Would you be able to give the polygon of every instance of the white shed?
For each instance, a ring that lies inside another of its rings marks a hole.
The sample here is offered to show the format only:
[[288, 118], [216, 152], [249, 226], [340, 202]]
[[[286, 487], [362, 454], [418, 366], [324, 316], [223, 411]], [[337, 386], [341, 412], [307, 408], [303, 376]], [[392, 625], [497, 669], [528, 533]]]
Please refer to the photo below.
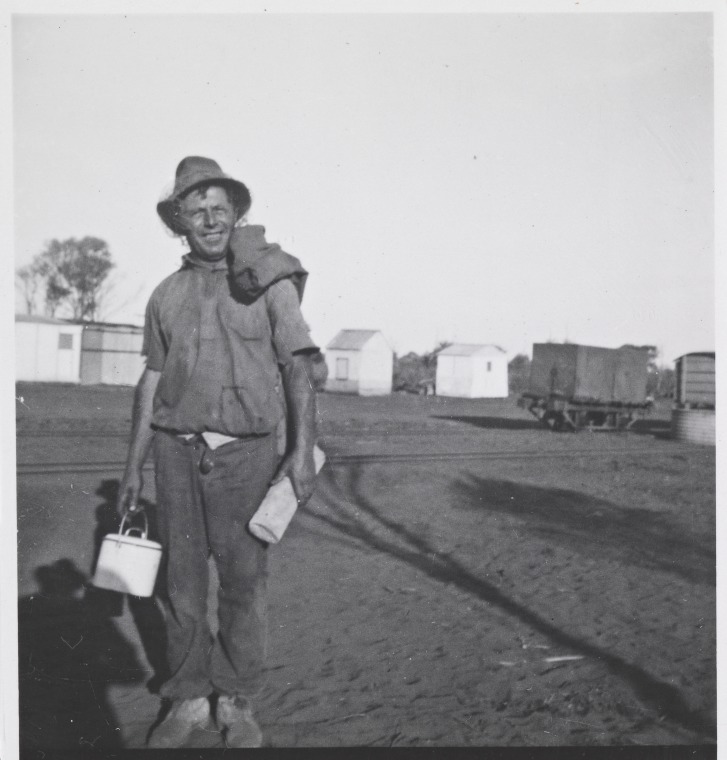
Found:
[[437, 395], [442, 396], [472, 398], [504, 398], [508, 396], [508, 372], [506, 352], [500, 347], [493, 345], [465, 344], [454, 344], [439, 352], [437, 356], [436, 389]]
[[136, 385], [145, 367], [145, 361], [141, 354], [143, 339], [143, 327], [123, 324], [97, 323], [88, 323], [83, 325], [81, 368], [81, 383], [86, 384], [103, 384]]
[[328, 369], [328, 378], [326, 384], [326, 391], [354, 393], [361, 395], [385, 395], [391, 393], [393, 380], [393, 351], [381, 332], [377, 330], [341, 330], [327, 346], [326, 353], [326, 361]]
[[38, 316], [15, 314], [15, 337], [16, 381], [36, 381], [80, 383], [80, 369], [82, 325], [58, 319]]

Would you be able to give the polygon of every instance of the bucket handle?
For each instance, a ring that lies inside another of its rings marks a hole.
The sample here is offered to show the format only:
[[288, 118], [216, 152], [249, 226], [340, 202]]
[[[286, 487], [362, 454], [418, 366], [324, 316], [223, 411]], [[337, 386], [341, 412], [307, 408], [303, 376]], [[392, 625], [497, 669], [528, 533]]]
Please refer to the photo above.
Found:
[[145, 511], [140, 511], [144, 521], [144, 525], [143, 529], [136, 527], [129, 527], [124, 532], [124, 525], [131, 516], [129, 512], [124, 513], [119, 530], [119, 535], [129, 535], [133, 531], [141, 531], [140, 537], [143, 539], [147, 539], [148, 529], [148, 520]]

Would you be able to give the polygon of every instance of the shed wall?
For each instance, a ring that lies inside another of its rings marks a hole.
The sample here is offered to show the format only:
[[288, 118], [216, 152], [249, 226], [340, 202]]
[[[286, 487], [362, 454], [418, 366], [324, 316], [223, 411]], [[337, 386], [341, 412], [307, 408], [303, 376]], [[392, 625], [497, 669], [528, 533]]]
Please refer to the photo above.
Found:
[[364, 395], [385, 395], [391, 393], [393, 382], [393, 353], [381, 334], [377, 334], [370, 339], [360, 352], [359, 375], [359, 394]]
[[437, 370], [436, 389], [437, 395], [448, 397], [473, 398], [506, 398], [508, 394], [507, 360], [505, 355], [476, 355], [464, 356], [439, 354], [437, 361]]
[[472, 357], [464, 356], [448, 355], [444, 356], [440, 355], [437, 358], [436, 390], [437, 396], [471, 398], [473, 375]]
[[507, 359], [504, 354], [499, 356], [473, 356], [473, 374], [471, 394], [473, 398], [506, 398], [509, 392], [508, 382]]
[[79, 383], [80, 379], [81, 327], [77, 325], [71, 325], [30, 322], [15, 322], [16, 379], [26, 381]]
[[715, 359], [712, 357], [684, 355], [678, 359], [676, 365], [676, 401], [681, 404], [692, 404], [715, 407]]
[[145, 361], [141, 354], [143, 335], [141, 328], [94, 325], [85, 327], [83, 335], [83, 347], [81, 361], [81, 383], [89, 384], [136, 385], [145, 367]]
[[[325, 358], [328, 370], [328, 376], [325, 387], [328, 392], [357, 393], [359, 389], [359, 379], [360, 351], [337, 349], [330, 349], [326, 351]], [[338, 359], [343, 359], [347, 360], [348, 371], [347, 378], [342, 378], [338, 377]]]

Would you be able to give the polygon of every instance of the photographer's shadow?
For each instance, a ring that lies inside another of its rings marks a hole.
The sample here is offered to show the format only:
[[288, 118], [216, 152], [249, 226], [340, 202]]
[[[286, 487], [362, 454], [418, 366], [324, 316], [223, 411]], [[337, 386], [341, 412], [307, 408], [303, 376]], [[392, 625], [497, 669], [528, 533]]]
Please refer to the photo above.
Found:
[[112, 683], [133, 683], [143, 678], [143, 670], [131, 645], [119, 632], [115, 623], [86, 599], [87, 578], [70, 559], [65, 558], [35, 569], [38, 592], [18, 600], [19, 638], [20, 741], [23, 749], [114, 748], [120, 746], [115, 719], [106, 690]]

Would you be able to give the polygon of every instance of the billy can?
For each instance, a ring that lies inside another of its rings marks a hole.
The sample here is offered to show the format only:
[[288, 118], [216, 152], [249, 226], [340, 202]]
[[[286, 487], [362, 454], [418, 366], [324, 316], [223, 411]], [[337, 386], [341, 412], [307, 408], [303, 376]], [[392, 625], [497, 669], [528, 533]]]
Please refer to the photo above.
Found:
[[[148, 525], [146, 514], [141, 511], [144, 521], [144, 529], [130, 527], [124, 530], [129, 514], [124, 515], [118, 533], [106, 535], [103, 539], [92, 584], [96, 587], [130, 594], [135, 596], [148, 597], [152, 595], [162, 554], [162, 545], [147, 539]], [[138, 531], [140, 536], [131, 535], [132, 531]]]

